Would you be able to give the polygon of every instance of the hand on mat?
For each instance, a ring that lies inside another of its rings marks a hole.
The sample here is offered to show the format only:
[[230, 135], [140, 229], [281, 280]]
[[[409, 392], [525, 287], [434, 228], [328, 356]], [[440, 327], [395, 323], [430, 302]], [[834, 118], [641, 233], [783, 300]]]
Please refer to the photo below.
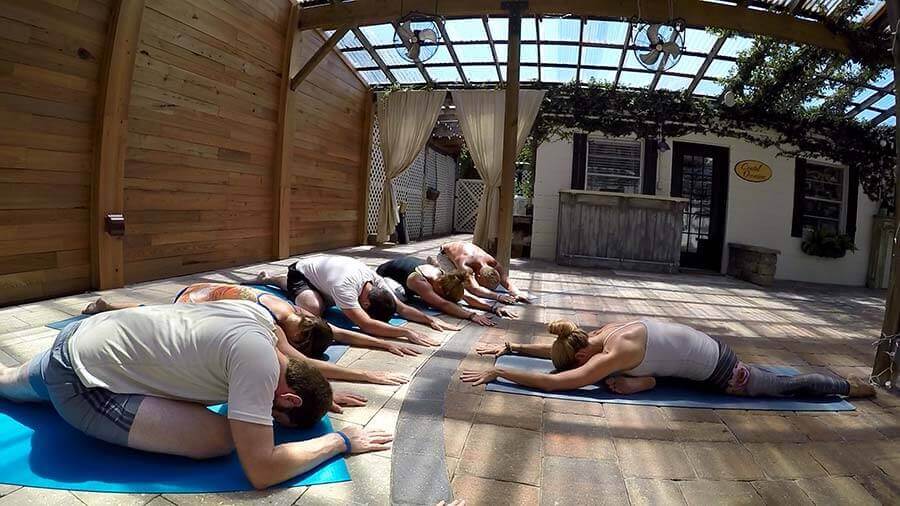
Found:
[[489, 315], [483, 314], [475, 314], [470, 320], [482, 326], [494, 326], [496, 325]]
[[377, 430], [364, 429], [353, 426], [346, 426], [341, 431], [350, 439], [350, 453], [355, 454], [385, 450], [389, 449], [393, 440], [393, 436], [388, 432]]
[[476, 386], [489, 383], [495, 380], [499, 375], [495, 369], [492, 368], [484, 371], [478, 370], [465, 370], [460, 373], [460, 378], [463, 382], [472, 383], [473, 386]]
[[526, 304], [531, 304], [531, 299], [527, 296], [519, 293], [515, 293], [514, 296], [516, 301], [519, 302]]
[[499, 294], [496, 300], [502, 303], [507, 304], [512, 304], [516, 303], [517, 299], [513, 296], [508, 294]]
[[364, 406], [367, 402], [367, 398], [361, 395], [344, 392], [334, 392], [332, 406], [330, 410], [332, 412], [339, 413], [343, 413], [343, 410], [341, 406], [354, 407]]
[[406, 334], [407, 339], [410, 343], [425, 346], [438, 346], [440, 343], [418, 332], [410, 330]]
[[409, 346], [390, 343], [387, 343], [384, 348], [384, 350], [396, 355], [401, 356], [415, 356], [420, 354], [420, 351], [416, 350], [416, 349]]
[[369, 383], [385, 385], [400, 385], [405, 384], [409, 381], [408, 377], [400, 374], [386, 372], [372, 371], [367, 373], [367, 378]]
[[499, 357], [507, 353], [506, 344], [479, 343], [475, 350], [478, 355], [484, 356], [488, 356]]
[[457, 331], [461, 329], [461, 327], [456, 326], [448, 324], [440, 320], [435, 318], [431, 318], [429, 324], [434, 330], [443, 331], [445, 330], [450, 331]]
[[495, 314], [501, 317], [504, 317], [512, 319], [518, 319], [520, 315], [504, 307], [499, 307], [495, 310]]

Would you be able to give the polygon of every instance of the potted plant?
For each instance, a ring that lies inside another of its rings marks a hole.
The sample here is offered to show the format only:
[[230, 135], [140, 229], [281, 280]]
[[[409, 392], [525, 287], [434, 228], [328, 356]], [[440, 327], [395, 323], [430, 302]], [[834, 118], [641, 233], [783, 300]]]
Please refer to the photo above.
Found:
[[848, 235], [826, 230], [819, 228], [810, 230], [805, 236], [801, 244], [801, 250], [808, 255], [817, 256], [827, 258], [841, 258], [845, 256], [847, 251], [855, 252], [857, 249], [853, 241]]

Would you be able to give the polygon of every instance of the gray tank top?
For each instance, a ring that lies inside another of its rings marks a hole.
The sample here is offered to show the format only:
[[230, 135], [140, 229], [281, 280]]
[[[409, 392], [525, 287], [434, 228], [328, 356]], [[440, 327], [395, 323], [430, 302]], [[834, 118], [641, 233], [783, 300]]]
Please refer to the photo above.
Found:
[[718, 342], [704, 333], [684, 325], [646, 318], [639, 320], [647, 329], [647, 342], [644, 358], [638, 366], [623, 373], [629, 376], [675, 377], [699, 381], [707, 380], [715, 370], [719, 352]]

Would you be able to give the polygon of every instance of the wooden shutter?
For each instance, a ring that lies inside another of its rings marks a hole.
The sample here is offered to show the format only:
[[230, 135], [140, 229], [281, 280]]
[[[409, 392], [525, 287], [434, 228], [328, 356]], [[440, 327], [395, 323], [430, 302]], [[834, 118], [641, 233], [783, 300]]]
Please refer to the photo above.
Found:
[[585, 190], [585, 179], [587, 148], [587, 134], [583, 133], [577, 133], [573, 135], [573, 149], [572, 168], [571, 189], [576, 190]]
[[646, 195], [655, 195], [656, 191], [657, 174], [658, 154], [657, 144], [655, 140], [647, 138], [644, 142], [642, 180], [642, 193]]
[[791, 237], [802, 237], [803, 233], [803, 228], [802, 221], [804, 202], [804, 182], [806, 178], [806, 161], [798, 157], [795, 161], [795, 184], [794, 191], [793, 214], [791, 232]]
[[859, 175], [857, 167], [850, 165], [848, 177], [848, 194], [846, 216], [845, 233], [849, 236], [851, 240], [855, 240], [855, 236], [857, 225], [857, 212], [859, 184]]

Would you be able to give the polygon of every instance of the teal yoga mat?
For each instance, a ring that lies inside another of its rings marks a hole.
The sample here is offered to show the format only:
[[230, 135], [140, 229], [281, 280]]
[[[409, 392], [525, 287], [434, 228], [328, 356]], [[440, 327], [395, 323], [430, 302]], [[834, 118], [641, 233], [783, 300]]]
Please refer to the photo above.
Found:
[[[576, 390], [552, 392], [546, 392], [517, 385], [502, 378], [487, 385], [486, 390], [491, 391], [558, 399], [605, 403], [675, 407], [726, 409], [785, 411], [851, 411], [856, 410], [853, 405], [839, 397], [811, 398], [740, 397], [727, 395], [704, 389], [696, 384], [686, 381], [665, 378], [658, 380], [657, 387], [649, 391], [625, 396], [611, 392], [602, 384], [588, 386]], [[532, 372], [545, 373], [554, 370], [550, 360], [531, 357], [508, 355], [499, 357], [496, 362], [497, 367], [526, 370]], [[798, 371], [790, 367], [772, 366], [763, 366], [769, 371], [786, 375], [797, 375]]]
[[81, 314], [74, 316], [58, 321], [46, 324], [45, 326], [56, 330], [61, 330], [69, 324], [74, 322], [83, 320], [87, 318], [92, 315]]
[[[236, 455], [201, 461], [178, 457], [131, 450], [88, 437], [70, 426], [58, 415], [50, 404], [17, 404], [0, 400], [0, 483], [33, 487], [99, 492], [132, 493], [200, 493], [250, 491], [254, 489], [246, 478]], [[344, 460], [338, 455], [309, 472], [282, 483], [277, 487], [290, 487], [350, 481], [350, 476]], [[326, 416], [311, 429], [299, 430], [276, 427], [276, 442], [307, 440], [334, 431]], [[221, 414], [223, 406], [209, 408]]]

